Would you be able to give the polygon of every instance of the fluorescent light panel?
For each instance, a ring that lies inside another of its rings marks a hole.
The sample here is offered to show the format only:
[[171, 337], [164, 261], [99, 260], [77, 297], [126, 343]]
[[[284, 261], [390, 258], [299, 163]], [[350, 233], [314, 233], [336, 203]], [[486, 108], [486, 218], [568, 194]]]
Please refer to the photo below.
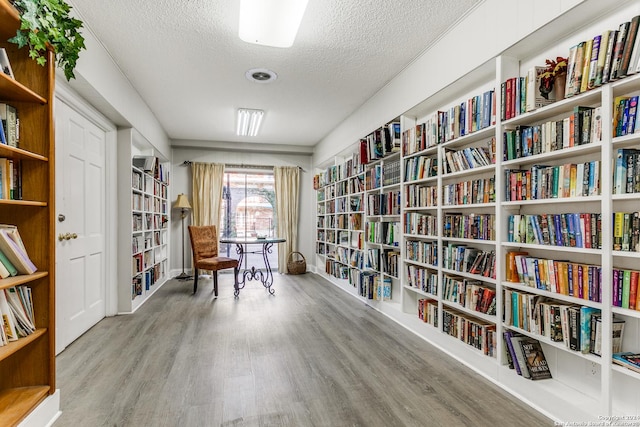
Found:
[[240, 0], [240, 9], [239, 37], [245, 42], [269, 46], [286, 48], [292, 46], [302, 19], [308, 0]]
[[257, 136], [262, 120], [265, 111], [259, 110], [242, 108], [238, 109], [237, 122], [237, 132], [236, 130], [238, 136]]

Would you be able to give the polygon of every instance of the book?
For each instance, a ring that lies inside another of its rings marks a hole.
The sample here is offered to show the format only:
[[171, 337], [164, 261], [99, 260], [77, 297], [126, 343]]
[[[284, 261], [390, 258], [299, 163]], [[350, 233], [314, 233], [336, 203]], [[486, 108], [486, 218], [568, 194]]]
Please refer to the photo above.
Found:
[[587, 89], [593, 89], [596, 85], [596, 81], [599, 68], [598, 66], [599, 62], [599, 57], [601, 49], [602, 34], [598, 34], [593, 38], [592, 43], [592, 48], [590, 57], [589, 72], [587, 82]]
[[550, 370], [541, 345], [538, 340], [529, 338], [518, 341], [520, 345], [523, 355], [523, 359], [531, 380], [539, 380], [552, 378]]
[[609, 81], [617, 80], [621, 77], [620, 73], [620, 69], [622, 61], [623, 52], [627, 38], [630, 25], [629, 21], [620, 24], [618, 31], [614, 48], [611, 61], [611, 68], [610, 72]]
[[615, 352], [612, 356], [613, 363], [617, 364], [624, 367], [634, 371], [640, 373], [640, 353], [636, 352]]
[[14, 106], [4, 103], [0, 103], [0, 118], [5, 133], [5, 137], [7, 145], [14, 147], [18, 147], [18, 136], [19, 132], [18, 127], [18, 117], [16, 108]]
[[580, 93], [587, 91], [589, 87], [588, 87], [590, 71], [591, 58], [593, 51], [593, 39], [590, 39], [583, 43], [585, 43], [583, 50], [583, 54], [582, 63], [579, 65], [582, 67], [580, 87]]
[[20, 274], [33, 274], [37, 269], [36, 267], [29, 258], [27, 254], [20, 246], [15, 239], [14, 233], [7, 229], [0, 228], [0, 249], [9, 260], [16, 268]]
[[547, 90], [543, 84], [541, 76], [545, 72], [546, 68], [545, 66], [534, 66], [528, 70], [526, 80], [526, 94], [525, 103], [527, 112], [531, 111], [552, 103], [555, 101], [555, 95], [553, 90]]
[[13, 79], [15, 79], [15, 77], [12, 69], [11, 64], [9, 59], [5, 48], [0, 48], [0, 67], [2, 68], [2, 72], [6, 75], [7, 75]]
[[524, 336], [518, 335], [511, 335], [510, 339], [513, 350], [513, 354], [515, 354], [514, 363], [517, 362], [519, 370], [519, 374], [526, 378], [531, 378], [526, 362], [524, 352], [520, 342], [523, 341], [529, 340], [529, 338]]
[[17, 329], [16, 328], [16, 321], [12, 311], [7, 300], [4, 292], [0, 290], [0, 315], [2, 319], [2, 326], [8, 342], [15, 341], [19, 338]]
[[571, 47], [567, 61], [567, 82], [565, 86], [565, 97], [570, 97], [579, 94], [581, 86], [584, 55], [584, 51], [586, 43], [583, 41]]
[[610, 80], [611, 68], [612, 60], [615, 48], [618, 35], [618, 30], [613, 30], [609, 32], [608, 44], [606, 52], [602, 74], [601, 83], [602, 84], [608, 83]]
[[631, 19], [622, 53], [622, 56], [618, 72], [618, 77], [623, 77], [627, 75], [631, 59], [636, 42], [637, 35], [640, 18], [640, 15], [636, 15]]

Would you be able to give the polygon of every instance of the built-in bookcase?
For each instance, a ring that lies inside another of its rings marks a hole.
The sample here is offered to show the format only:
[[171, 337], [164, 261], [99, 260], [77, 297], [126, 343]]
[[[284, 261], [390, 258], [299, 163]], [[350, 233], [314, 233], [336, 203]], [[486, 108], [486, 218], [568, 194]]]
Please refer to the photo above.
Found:
[[[399, 190], [400, 224], [398, 282], [393, 284], [392, 299], [367, 300], [371, 305], [556, 420], [563, 421], [598, 421], [609, 415], [634, 416], [640, 411], [640, 401], [635, 391], [640, 384], [640, 374], [611, 362], [618, 331], [624, 321], [621, 351], [640, 352], [640, 308], [637, 300], [640, 252], [640, 176], [640, 132], [622, 135], [616, 127], [620, 101], [640, 96], [640, 74], [630, 75], [535, 109], [527, 109], [524, 97], [506, 107], [526, 84], [526, 77], [534, 66], [544, 65], [545, 59], [567, 56], [572, 46], [617, 27], [640, 13], [638, 2], [630, 2], [567, 34], [566, 27], [554, 44], [535, 40], [548, 40], [548, 34], [535, 33], [401, 115], [402, 149], [399, 156], [401, 182], [387, 189], [374, 178], [396, 154], [381, 157], [365, 165], [364, 253], [377, 249], [378, 268], [384, 249], [384, 223], [395, 221], [376, 210], [384, 194]], [[505, 332], [539, 340], [553, 378], [531, 381], [509, 368]], [[595, 319], [588, 324], [598, 329], [601, 342], [594, 351], [588, 336], [588, 346], [576, 347], [573, 339], [556, 335], [564, 318]], [[562, 17], [563, 22], [584, 17], [579, 7]], [[349, 286], [330, 274], [325, 277], [345, 290]], [[336, 167], [348, 154], [341, 154], [331, 166]], [[360, 153], [360, 142], [353, 144], [351, 153]], [[331, 258], [325, 253], [319, 253], [318, 261]], [[627, 294], [635, 288], [636, 297]]]
[[154, 155], [152, 145], [133, 129], [118, 131], [119, 157], [122, 163], [127, 162], [128, 168], [119, 175], [119, 218], [127, 222], [119, 227], [120, 233], [121, 250], [119, 256], [119, 287], [118, 297], [119, 311], [123, 313], [133, 312], [155, 292], [168, 278], [170, 202], [169, 197], [169, 164], [162, 158]]
[[[19, 26], [19, 15], [7, 0], [1, 0], [0, 5], [0, 47], [5, 48], [16, 79], [0, 72], [0, 100], [15, 107], [20, 120], [18, 148], [0, 144], [0, 157], [11, 160], [15, 166], [19, 165], [21, 178], [20, 187], [21, 196], [11, 198], [3, 197], [0, 201], [0, 223], [16, 225], [29, 257], [38, 270], [32, 274], [21, 274], [0, 280], [0, 291], [20, 287], [30, 288], [36, 330], [31, 334], [0, 347], [0, 424], [5, 425], [17, 425], [56, 391], [55, 374], [55, 244], [55, 182], [53, 114], [54, 82], [54, 58], [50, 51], [47, 55], [47, 63], [42, 67], [29, 57], [27, 49], [18, 49], [16, 45], [5, 41], [15, 33]], [[53, 395], [49, 402], [42, 405], [41, 415], [52, 417], [59, 408]]]

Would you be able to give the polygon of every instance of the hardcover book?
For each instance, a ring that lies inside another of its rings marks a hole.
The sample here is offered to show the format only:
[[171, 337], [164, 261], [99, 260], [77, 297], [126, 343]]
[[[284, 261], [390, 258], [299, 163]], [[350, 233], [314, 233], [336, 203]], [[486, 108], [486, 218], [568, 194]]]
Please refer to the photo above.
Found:
[[525, 364], [531, 380], [550, 379], [552, 376], [541, 345], [539, 341], [534, 339], [524, 339], [519, 342], [523, 355]]

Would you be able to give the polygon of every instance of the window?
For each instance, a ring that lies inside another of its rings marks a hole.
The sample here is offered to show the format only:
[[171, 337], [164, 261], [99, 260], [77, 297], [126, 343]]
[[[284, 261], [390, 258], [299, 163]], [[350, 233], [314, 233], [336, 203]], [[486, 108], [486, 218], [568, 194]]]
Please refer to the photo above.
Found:
[[[223, 189], [223, 197], [221, 218], [220, 223], [221, 237], [272, 237], [277, 236], [276, 227], [275, 190], [273, 173], [260, 171], [235, 171], [225, 173], [225, 183]], [[242, 268], [254, 266], [258, 268], [264, 268], [264, 262], [261, 255], [248, 253], [245, 257]], [[234, 245], [222, 244], [220, 254], [232, 257], [236, 255], [236, 251]], [[277, 265], [277, 245], [273, 245], [271, 254], [267, 254], [272, 267]], [[247, 247], [249, 253], [253, 248]]]

